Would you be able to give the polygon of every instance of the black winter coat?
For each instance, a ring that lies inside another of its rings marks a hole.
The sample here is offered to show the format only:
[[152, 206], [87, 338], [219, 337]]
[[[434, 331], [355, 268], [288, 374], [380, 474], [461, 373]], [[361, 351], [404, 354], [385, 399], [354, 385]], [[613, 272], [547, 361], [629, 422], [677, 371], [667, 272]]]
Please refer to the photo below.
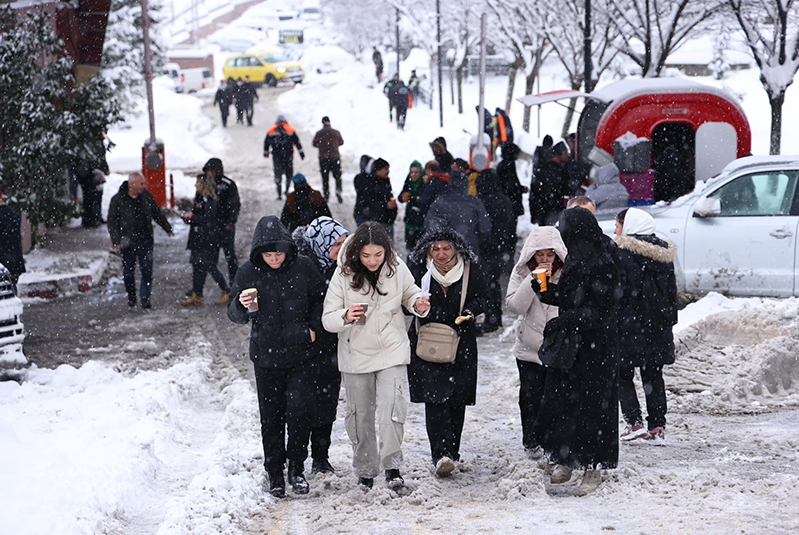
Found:
[[517, 217], [525, 214], [522, 196], [524, 192], [524, 188], [521, 184], [518, 177], [516, 167], [516, 161], [520, 152], [520, 148], [516, 145], [510, 142], [503, 145], [502, 150], [502, 160], [496, 168], [500, 189], [512, 202], [513, 212]]
[[473, 251], [479, 251], [482, 244], [491, 238], [491, 223], [482, 200], [468, 194], [468, 178], [463, 172], [453, 171], [450, 175], [449, 183], [446, 188], [431, 205], [426, 215], [425, 222], [425, 228], [430, 231], [442, 228], [448, 228], [456, 231], [464, 238]]
[[413, 182], [409, 172], [400, 194], [401, 199], [406, 192], [410, 195], [406, 205], [404, 219], [405, 226], [410, 229], [421, 230], [424, 228], [424, 220], [425, 214], [420, 205], [420, 200], [426, 185], [421, 177], [417, 182]]
[[111, 199], [107, 217], [107, 224], [112, 244], [115, 246], [121, 244], [125, 247], [137, 243], [152, 244], [154, 239], [152, 224], [153, 220], [169, 234], [173, 231], [172, 227], [150, 193], [146, 189], [135, 199], [128, 194], [128, 181], [124, 181], [118, 191]]
[[548, 368], [542, 402], [534, 428], [535, 435], [550, 461], [577, 469], [615, 468], [618, 462], [618, 347], [616, 319], [618, 272], [601, 238], [602, 233], [593, 215], [584, 208], [571, 208], [561, 215], [559, 227], [568, 252], [558, 285], [550, 284], [547, 292], [541, 294], [542, 302], [559, 307], [559, 316], [547, 322], [547, 330], [580, 334], [581, 340], [575, 363], [567, 370]]
[[390, 179], [381, 179], [373, 173], [361, 173], [355, 177], [356, 201], [354, 209], [354, 218], [369, 221], [374, 221], [385, 224], [394, 224], [397, 214], [397, 208], [391, 209], [387, 208], [387, 204], [393, 196]]
[[564, 210], [563, 196], [566, 183], [566, 177], [562, 167], [556, 162], [550, 160], [541, 163], [540, 167], [535, 170], [531, 184], [529, 198], [531, 222], [540, 225], [554, 224], [557, 214]]
[[[618, 251], [621, 267], [620, 278], [623, 294], [619, 307], [618, 326], [620, 367], [625, 368], [647, 366], [660, 366], [674, 363], [674, 345], [672, 328], [677, 322], [677, 292], [673, 261], [676, 256], [676, 245], [660, 239], [653, 235], [617, 236]], [[650, 313], [649, 306], [657, 306], [658, 310]]]
[[23, 257], [20, 228], [21, 224], [20, 217], [14, 209], [6, 205], [0, 206], [0, 261], [12, 275], [19, 275], [26, 271]]
[[[417, 403], [441, 403], [447, 401], [455, 405], [475, 405], [476, 399], [478, 358], [475, 321], [471, 320], [456, 326], [455, 320], [458, 316], [462, 289], [462, 280], [449, 286], [446, 293], [436, 280], [432, 279], [430, 287], [430, 312], [428, 316], [419, 320], [421, 325], [431, 322], [444, 323], [459, 332], [460, 337], [455, 360], [447, 364], [430, 363], [416, 356], [416, 347], [418, 340], [415, 321], [411, 323], [408, 333], [411, 345], [411, 362], [408, 368], [410, 400]], [[421, 280], [427, 270], [426, 263], [427, 251], [432, 243], [443, 240], [450, 241], [463, 259], [471, 262], [464, 310], [470, 311], [475, 318], [484, 311], [486, 302], [486, 285], [471, 249], [462, 237], [447, 228], [436, 232], [426, 233], [414, 250], [410, 267], [417, 284], [421, 287]]]
[[219, 202], [219, 218], [223, 226], [235, 226], [239, 216], [241, 203], [236, 183], [232, 180], [224, 175], [220, 175], [217, 179], [217, 195]]
[[281, 223], [286, 227], [289, 232], [293, 232], [296, 228], [310, 224], [316, 218], [322, 216], [331, 216], [330, 210], [321, 193], [313, 189], [306, 183], [303, 185], [295, 186], [295, 190], [286, 196], [286, 201], [281, 214]]
[[229, 86], [220, 86], [217, 90], [214, 101], [214, 105], [218, 105], [222, 110], [227, 110], [230, 106], [232, 104], [233, 96], [232, 92]]
[[208, 255], [209, 253], [217, 255], [221, 242], [221, 223], [219, 217], [219, 204], [217, 200], [196, 194], [190, 222], [190, 229], [187, 247], [194, 253]]
[[[250, 358], [257, 367], [277, 369], [289, 368], [305, 363], [317, 353], [316, 345], [311, 342], [309, 328], [320, 334], [322, 330], [321, 318], [325, 288], [321, 275], [311, 259], [297, 254], [297, 248], [288, 232], [275, 216], [265, 216], [259, 221], [255, 230], [249, 259], [238, 268], [231, 291], [231, 297], [228, 307], [228, 317], [232, 322], [243, 324], [253, 321], [250, 342]], [[238, 301], [242, 291], [250, 288], [257, 288], [259, 311], [250, 314]], [[279, 269], [273, 270], [263, 261], [261, 253], [278, 249], [288, 251], [284, 262]]]
[[477, 196], [483, 202], [491, 224], [490, 238], [481, 245], [481, 258], [498, 258], [507, 251], [515, 248], [517, 219], [514, 214], [511, 200], [501, 191], [497, 179], [497, 174], [492, 168], [481, 172], [477, 180]]

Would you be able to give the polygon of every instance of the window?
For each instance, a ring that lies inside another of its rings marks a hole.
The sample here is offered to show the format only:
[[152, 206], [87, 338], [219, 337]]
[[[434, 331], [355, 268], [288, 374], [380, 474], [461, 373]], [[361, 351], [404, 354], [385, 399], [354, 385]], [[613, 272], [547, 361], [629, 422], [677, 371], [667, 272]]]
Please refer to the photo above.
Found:
[[712, 194], [711, 196], [719, 199], [721, 203], [721, 216], [789, 216], [799, 181], [799, 172], [793, 171], [753, 174], [740, 177], [726, 184]]
[[254, 67], [260, 67], [261, 65], [260, 61], [255, 57], [250, 57], [249, 60], [249, 66]]
[[236, 62], [236, 59], [234, 58], [229, 60], [228, 60], [226, 64], [227, 67], [234, 67]]

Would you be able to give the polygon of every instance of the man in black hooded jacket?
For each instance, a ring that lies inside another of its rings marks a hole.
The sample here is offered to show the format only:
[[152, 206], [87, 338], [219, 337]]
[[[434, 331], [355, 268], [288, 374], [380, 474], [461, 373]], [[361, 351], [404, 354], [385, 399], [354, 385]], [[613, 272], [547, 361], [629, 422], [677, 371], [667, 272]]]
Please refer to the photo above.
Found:
[[203, 171], [210, 177], [216, 181], [217, 189], [217, 198], [219, 205], [219, 219], [222, 225], [221, 234], [221, 246], [227, 263], [230, 282], [234, 279], [238, 266], [238, 261], [235, 249], [235, 227], [239, 216], [241, 203], [236, 183], [224, 174], [224, 168], [221, 159], [211, 157], [203, 167]]

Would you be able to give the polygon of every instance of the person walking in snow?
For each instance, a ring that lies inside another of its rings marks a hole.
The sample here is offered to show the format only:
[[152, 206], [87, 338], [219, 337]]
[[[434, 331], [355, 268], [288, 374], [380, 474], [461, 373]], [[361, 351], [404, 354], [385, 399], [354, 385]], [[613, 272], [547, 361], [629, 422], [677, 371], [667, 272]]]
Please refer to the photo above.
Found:
[[219, 107], [223, 126], [226, 127], [229, 114], [229, 109], [233, 99], [230, 89], [226, 84], [224, 80], [220, 80], [219, 86], [215, 95], [214, 105]]
[[244, 80], [240, 77], [236, 81], [235, 85], [232, 89], [233, 101], [236, 109], [237, 115], [236, 123], [244, 125], [244, 119], [247, 108], [248, 92], [244, 85]]
[[447, 148], [447, 143], [444, 137], [439, 136], [434, 141], [429, 144], [435, 160], [439, 163], [440, 172], [449, 173], [454, 162], [454, 158]]
[[329, 200], [329, 178], [331, 171], [335, 181], [336, 197], [339, 203], [343, 203], [342, 194], [342, 178], [341, 159], [339, 148], [344, 142], [340, 132], [332, 127], [328, 116], [322, 117], [322, 129], [316, 132], [311, 145], [319, 150], [319, 164], [322, 181], [322, 190], [325, 202]]
[[554, 225], [558, 218], [558, 214], [564, 210], [563, 198], [566, 193], [566, 176], [563, 169], [563, 163], [569, 158], [565, 143], [559, 142], [550, 150], [542, 150], [542, 160], [538, 168], [534, 168], [534, 174], [531, 182], [529, 199], [531, 223], [541, 225]]
[[[341, 374], [338, 367], [338, 335], [323, 329], [317, 333], [316, 345], [319, 353], [313, 358], [313, 364], [316, 369], [315, 412], [310, 436], [313, 473], [331, 473], [335, 471], [329, 461], [329, 452], [332, 430], [336, 417], [341, 381]], [[313, 220], [307, 227], [298, 227], [292, 235], [300, 253], [312, 259], [323, 277], [326, 290], [335, 274], [338, 256], [342, 246], [349, 233], [339, 222], [326, 215]]]
[[[347, 403], [345, 426], [353, 447], [353, 469], [361, 485], [371, 488], [382, 464], [388, 488], [395, 489], [405, 485], [399, 470], [402, 460], [401, 446], [407, 408], [405, 396], [406, 368], [410, 361], [410, 348], [401, 306], [420, 318], [426, 317], [430, 309], [429, 298], [423, 297], [409, 269], [396, 255], [392, 242], [382, 226], [374, 221], [360, 226], [344, 244], [338, 258], [338, 267], [331, 280], [324, 302], [323, 325], [327, 331], [339, 334], [338, 361], [346, 391]], [[378, 445], [375, 429], [375, 413], [379, 424], [380, 441]]]
[[[558, 284], [549, 283], [544, 292], [536, 279], [531, 281], [531, 287], [537, 292], [542, 303], [559, 307], [559, 316], [546, 322], [543, 347], [561, 347], [557, 357], [575, 356], [573, 362], [559, 362], [557, 367], [548, 367], [540, 409], [533, 428], [534, 437], [547, 459], [550, 484], [556, 485], [568, 482], [574, 469], [584, 470], [583, 477], [574, 495], [583, 495], [593, 492], [601, 481], [601, 470], [614, 469], [618, 463], [618, 348], [616, 306], [616, 289], [619, 277], [617, 269], [601, 238], [602, 232], [593, 214], [588, 210], [578, 207], [564, 211], [559, 220], [559, 230], [568, 251]], [[548, 486], [548, 492], [558, 487]]]
[[[222, 227], [220, 233], [220, 244], [227, 264], [229, 279], [231, 284], [238, 268], [238, 260], [235, 248], [235, 231], [240, 211], [241, 204], [237, 186], [235, 182], [224, 174], [224, 167], [220, 158], [210, 158], [202, 169], [215, 183], [219, 210], [218, 216]], [[227, 303], [224, 297], [216, 303], [222, 305]]]
[[423, 176], [421, 163], [414, 159], [409, 168], [409, 172], [399, 196], [399, 202], [406, 203], [404, 219], [405, 227], [405, 243], [408, 254], [414, 249], [416, 244], [421, 236], [424, 232], [424, 215], [419, 204], [419, 200], [426, 184]]
[[[677, 250], [673, 242], [655, 236], [655, 221], [649, 213], [636, 208], [631, 208], [619, 213], [616, 241], [621, 267], [620, 277], [623, 293], [619, 306], [618, 326], [619, 336], [619, 401], [627, 426], [620, 436], [623, 443], [638, 439], [660, 444], [665, 438], [666, 412], [666, 391], [662, 372], [663, 366], [675, 363], [672, 327], [677, 323], [677, 292], [674, 266]], [[639, 369], [646, 401], [648, 424], [645, 428], [633, 380], [636, 368]]]
[[282, 199], [281, 184], [283, 176], [285, 176], [285, 194], [289, 193], [289, 186], [294, 175], [293, 166], [294, 146], [298, 150], [300, 158], [304, 160], [305, 156], [302, 146], [296, 132], [283, 115], [278, 115], [275, 125], [269, 129], [264, 140], [264, 157], [268, 158], [271, 150], [273, 157], [274, 180], [277, 190], [278, 200]]
[[191, 251], [190, 260], [192, 267], [192, 290], [187, 298], [180, 303], [185, 307], [203, 305], [203, 291], [206, 275], [210, 274], [222, 291], [222, 297], [215, 303], [221, 305], [227, 304], [230, 296], [230, 287], [217, 266], [218, 255], [221, 244], [221, 236], [223, 224], [220, 213], [220, 205], [217, 193], [215, 181], [207, 174], [201, 174], [197, 176], [196, 191], [192, 213], [183, 217], [183, 221], [191, 225], [187, 248]]
[[542, 303], [539, 296], [531, 286], [535, 281], [532, 271], [536, 269], [546, 269], [550, 281], [554, 284], [558, 284], [567, 253], [566, 247], [557, 229], [545, 226], [534, 228], [525, 241], [518, 261], [514, 267], [510, 277], [505, 298], [506, 311], [520, 317], [520, 326], [516, 333], [513, 351], [519, 372], [520, 383], [519, 390], [519, 402], [522, 430], [522, 444], [525, 452], [531, 459], [542, 459], [543, 451], [533, 431], [542, 400], [547, 372], [540, 359], [538, 353], [544, 338], [544, 332], [547, 322], [558, 315], [558, 307]]
[[[424, 234], [410, 255], [410, 267], [417, 285], [421, 285], [426, 272], [431, 272], [430, 293], [430, 311], [427, 317], [411, 323], [408, 333], [411, 346], [411, 360], [408, 370], [411, 402], [424, 403], [427, 434], [436, 476], [447, 477], [455, 470], [455, 462], [460, 461], [460, 447], [467, 406], [476, 404], [478, 360], [477, 333], [475, 318], [484, 311], [487, 290], [475, 254], [463, 238], [452, 229], [442, 228]], [[447, 325], [458, 333], [459, 337], [455, 359], [450, 363], [431, 363], [417, 356], [418, 336], [417, 331], [422, 326], [432, 322]], [[466, 321], [455, 322], [460, 317]]]
[[375, 71], [378, 84], [382, 81], [384, 66], [382, 56], [377, 47], [373, 47], [373, 54], [372, 59], [375, 66]]
[[297, 174], [293, 176], [294, 191], [286, 196], [286, 201], [283, 208], [281, 216], [281, 223], [291, 232], [299, 227], [308, 225], [312, 221], [321, 216], [331, 216], [330, 211], [323, 197], [319, 191], [315, 190], [308, 184], [304, 175]]
[[113, 247], [121, 252], [123, 265], [123, 278], [128, 300], [128, 307], [135, 307], [137, 300], [135, 273], [135, 266], [138, 261], [141, 274], [140, 296], [142, 309], [151, 309], [151, 301], [154, 241], [152, 223], [154, 219], [170, 237], [174, 236], [172, 227], [152, 196], [145, 188], [145, 179], [141, 173], [136, 172], [129, 175], [128, 180], [122, 183], [119, 190], [111, 199], [108, 211], [108, 229]]
[[410, 100], [410, 91], [402, 80], [396, 80], [396, 86], [392, 88], [393, 90], [391, 100], [392, 106], [396, 108], [397, 116], [397, 128], [400, 130], [404, 130], [407, 112]]
[[396, 93], [399, 87], [400, 82], [398, 73], [397, 73], [383, 86], [383, 92], [388, 101], [389, 109], [389, 123], [393, 122], [393, 110], [396, 105], [397, 97]]
[[[502, 161], [498, 165], [496, 170], [500, 190], [511, 200], [515, 221], [513, 227], [514, 238], [516, 235], [516, 230], [518, 223], [518, 217], [524, 215], [525, 211], [522, 195], [530, 190], [526, 187], [521, 185], [516, 168], [516, 162], [521, 151], [520, 147], [510, 141], [501, 146]], [[508, 273], [512, 267], [515, 256], [516, 238], [512, 241], [505, 244], [506, 248], [503, 252], [506, 256], [506, 260], [501, 267], [503, 273]]]
[[380, 224], [393, 240], [393, 227], [397, 214], [397, 203], [393, 196], [389, 175], [390, 171], [389, 163], [381, 157], [370, 163], [371, 171], [360, 175], [355, 179], [356, 195], [356, 201], [354, 209], [354, 219], [359, 225], [365, 222], [374, 221]]
[[297, 253], [297, 248], [290, 234], [274, 215], [260, 218], [254, 232], [249, 259], [243, 263], [235, 277], [227, 315], [232, 322], [240, 324], [252, 323], [249, 354], [254, 366], [260, 416], [265, 468], [271, 494], [277, 498], [285, 495], [284, 465], [288, 458], [288, 480], [295, 494], [308, 494], [309, 485], [304, 475], [304, 462], [308, 454], [308, 444], [313, 422], [316, 369], [312, 363], [318, 352], [317, 335], [322, 330], [321, 317], [324, 291], [324, 281], [313, 261]]
[[254, 126], [252, 121], [254, 113], [254, 103], [259, 100], [255, 87], [250, 80], [250, 76], [246, 76], [244, 81], [239, 90], [239, 97], [243, 100], [244, 110], [247, 122], [247, 126]]
[[418, 105], [420, 89], [420, 80], [417, 74], [415, 69], [412, 71], [407, 83], [407, 86], [411, 94], [411, 102], [410, 107], [413, 107], [414, 105]]

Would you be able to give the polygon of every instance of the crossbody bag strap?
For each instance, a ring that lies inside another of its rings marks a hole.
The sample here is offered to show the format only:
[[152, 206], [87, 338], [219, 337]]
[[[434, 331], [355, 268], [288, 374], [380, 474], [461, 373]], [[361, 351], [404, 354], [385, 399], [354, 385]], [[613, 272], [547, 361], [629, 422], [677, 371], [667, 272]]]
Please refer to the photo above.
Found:
[[470, 261], [465, 261], [464, 269], [462, 279], [461, 299], [460, 302], [459, 315], [462, 314], [465, 303], [468, 286], [470, 270]]

